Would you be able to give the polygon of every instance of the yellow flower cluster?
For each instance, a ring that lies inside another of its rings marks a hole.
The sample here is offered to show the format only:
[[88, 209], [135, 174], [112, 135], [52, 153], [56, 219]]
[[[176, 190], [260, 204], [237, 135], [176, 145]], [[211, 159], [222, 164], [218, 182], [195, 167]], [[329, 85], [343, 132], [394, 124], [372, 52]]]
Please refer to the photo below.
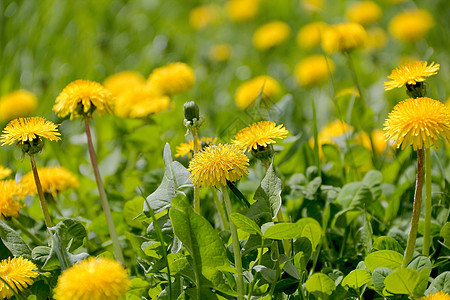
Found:
[[[175, 157], [182, 157], [188, 155], [186, 156], [191, 157], [194, 152], [194, 143], [191, 139], [188, 143], [182, 143], [176, 147], [176, 152]], [[215, 138], [203, 137], [199, 139], [200, 149], [213, 144], [215, 143], [217, 139]]]
[[347, 51], [364, 46], [367, 38], [367, 33], [365, 29], [360, 24], [356, 23], [342, 23], [328, 26], [323, 35], [322, 36], [322, 48], [328, 53], [332, 53], [338, 51]]
[[314, 22], [304, 26], [298, 31], [296, 39], [297, 43], [301, 48], [310, 49], [319, 45], [321, 41], [321, 37], [323, 33], [327, 27], [327, 24], [323, 22]]
[[251, 80], [246, 82], [239, 86], [236, 92], [235, 99], [237, 105], [240, 109], [244, 109], [252, 105], [257, 99], [261, 94], [261, 99], [262, 101], [270, 99], [276, 96], [280, 91], [280, 85], [276, 80], [271, 77], [267, 76], [258, 76]]
[[0, 165], [0, 180], [1, 180], [9, 176], [12, 172], [12, 170], [3, 166]]
[[394, 69], [388, 77], [391, 81], [384, 83], [385, 90], [390, 90], [401, 87], [406, 84], [409, 85], [415, 85], [419, 82], [422, 82], [426, 80], [426, 78], [436, 74], [440, 67], [440, 65], [433, 62], [428, 66], [426, 61], [413, 61]]
[[212, 46], [209, 50], [209, 56], [210, 60], [214, 61], [221, 62], [229, 60], [230, 57], [232, 52], [232, 47], [228, 44], [217, 44]]
[[189, 23], [192, 28], [199, 30], [214, 24], [218, 22], [220, 17], [220, 10], [218, 6], [213, 4], [208, 4], [206, 5], [198, 6], [190, 11], [189, 18]]
[[24, 117], [29, 115], [34, 112], [37, 107], [38, 103], [36, 96], [32, 93], [28, 91], [24, 90], [18, 90], [3, 96], [0, 99], [0, 122], [6, 122], [19, 117]]
[[23, 290], [34, 283], [33, 278], [34, 278], [40, 275], [37, 271], [37, 266], [29, 260], [22, 257], [8, 257], [8, 259], [5, 259], [0, 262], [0, 277], [6, 282], [0, 281], [0, 299], [10, 298], [14, 295], [13, 291], [8, 287], [8, 285], [13, 288], [16, 293]]
[[274, 21], [263, 25], [256, 30], [253, 36], [253, 43], [255, 48], [259, 50], [266, 50], [282, 43], [289, 37], [291, 30], [288, 24], [280, 21]]
[[450, 294], [446, 293], [445, 292], [441, 290], [441, 291], [431, 294], [428, 295], [420, 298], [419, 300], [450, 300]]
[[398, 14], [390, 21], [389, 27], [391, 34], [398, 39], [405, 42], [414, 42], [424, 38], [425, 34], [434, 26], [434, 22], [433, 18], [429, 12], [425, 10], [421, 9], [412, 9]]
[[149, 86], [141, 85], [125, 91], [117, 96], [116, 109], [116, 115], [125, 118], [141, 118], [167, 110], [170, 104], [170, 98], [164, 95], [157, 89], [151, 89]]
[[[79, 184], [77, 177], [66, 169], [62, 167], [46, 167], [37, 169], [42, 188], [44, 192], [53, 195], [51, 196], [56, 196], [58, 192], [62, 192], [70, 188], [77, 188]], [[19, 183], [23, 188], [25, 193], [29, 195], [37, 194], [37, 191], [33, 173], [29, 172], [20, 179]]]
[[256, 17], [259, 11], [260, 0], [230, 0], [226, 5], [227, 12], [230, 19], [236, 22], [241, 22], [248, 21]]
[[372, 1], [364, 1], [360, 2], [356, 2], [349, 7], [346, 13], [347, 17], [351, 22], [355, 22], [365, 26], [371, 25], [379, 20], [382, 14], [382, 11], [379, 5]]
[[242, 148], [246, 151], [255, 150], [259, 147], [267, 147], [268, 145], [276, 143], [273, 139], [283, 139], [287, 136], [288, 132], [284, 127], [283, 124], [279, 125], [271, 121], [260, 121], [249, 126], [243, 129], [236, 134], [232, 143]]
[[22, 207], [21, 203], [19, 201], [22, 197], [22, 191], [20, 187], [12, 180], [0, 180], [0, 218], [3, 219], [6, 217], [19, 217], [19, 212]]
[[322, 55], [312, 55], [302, 60], [295, 68], [295, 74], [299, 83], [303, 87], [310, 87], [328, 79], [330, 74], [333, 74], [335, 69], [334, 63], [329, 59]]
[[190, 89], [194, 85], [195, 79], [194, 71], [187, 64], [180, 62], [175, 62], [162, 67], [154, 69], [150, 75], [147, 81], [147, 85], [149, 85], [150, 89], [159, 89], [163, 95], [171, 96], [175, 94], [184, 92]]
[[116, 97], [121, 94], [131, 89], [144, 85], [146, 79], [142, 75], [134, 71], [123, 71], [112, 75], [108, 77], [104, 80], [103, 85]]

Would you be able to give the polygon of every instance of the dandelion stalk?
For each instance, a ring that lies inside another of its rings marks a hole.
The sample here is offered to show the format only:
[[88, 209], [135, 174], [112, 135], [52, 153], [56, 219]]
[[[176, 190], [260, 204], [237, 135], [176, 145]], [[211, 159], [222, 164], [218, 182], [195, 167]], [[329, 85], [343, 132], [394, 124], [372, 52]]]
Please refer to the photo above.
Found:
[[424, 232], [423, 247], [422, 252], [424, 256], [429, 256], [429, 251], [431, 243], [431, 233], [430, 235], [431, 219], [432, 202], [431, 193], [431, 161], [430, 148], [426, 148], [425, 151], [425, 209]]
[[117, 260], [124, 264], [124, 259], [119, 241], [115, 227], [112, 217], [111, 211], [103, 184], [102, 179], [98, 167], [95, 151], [93, 145], [91, 133], [89, 124], [89, 120], [86, 116], [84, 119], [89, 152], [99, 193], [101, 203], [104, 214], [105, 215], [114, 250], [114, 254]]
[[423, 166], [424, 156], [423, 149], [417, 149], [417, 171], [416, 184], [414, 198], [413, 210], [411, 222], [411, 227], [409, 235], [402, 265], [403, 269], [407, 267], [413, 256], [417, 234], [420, 213], [422, 193], [423, 183]]
[[20, 230], [24, 234], [30, 238], [35, 244], [43, 246], [45, 244], [37, 237], [24, 226], [18, 221], [14, 218], [10, 218], [12, 219], [10, 220], [12, 224], [15, 228]]
[[240, 247], [239, 240], [236, 228], [234, 224], [231, 220], [230, 217], [232, 213], [232, 209], [230, 200], [228, 192], [226, 187], [222, 187], [223, 198], [228, 216], [229, 220], [229, 224], [231, 233], [233, 248], [234, 257], [235, 265], [237, 272], [237, 285], [238, 299], [243, 300], [244, 289], [243, 276], [242, 263], [240, 251]]
[[223, 205], [219, 198], [216, 190], [215, 189], [211, 189], [212, 191], [214, 200], [219, 213], [222, 221], [223, 229], [225, 230], [229, 230], [229, 226], [227, 216], [223, 207]]
[[[200, 201], [199, 191], [199, 187], [195, 186], [194, 187], [194, 211], [198, 213], [199, 214], [201, 214]], [[191, 129], [191, 132], [193, 136], [194, 152], [194, 157], [199, 150], [198, 131], [196, 127], [195, 127]]]
[[44, 220], [47, 227], [48, 228], [53, 227], [53, 223], [52, 223], [47, 204], [40, 181], [35, 162], [34, 155], [29, 155], [36, 186], [38, 192], [40, 203], [40, 205], [44, 215]]

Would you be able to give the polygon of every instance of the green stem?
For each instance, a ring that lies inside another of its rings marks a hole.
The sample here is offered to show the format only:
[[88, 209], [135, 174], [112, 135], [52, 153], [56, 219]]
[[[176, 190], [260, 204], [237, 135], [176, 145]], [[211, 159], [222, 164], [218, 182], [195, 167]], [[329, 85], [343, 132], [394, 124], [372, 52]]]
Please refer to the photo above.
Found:
[[229, 230], [229, 226], [226, 214], [224, 209], [223, 204], [220, 200], [218, 196], [217, 191], [213, 188], [211, 189], [213, 196], [214, 200], [218, 211], [220, 215], [224, 231], [225, 230]]
[[44, 243], [37, 237], [24, 226], [18, 221], [14, 218], [11, 218], [11, 222], [13, 226], [14, 227], [18, 229], [32, 240], [35, 244], [40, 245], [44, 245]]
[[[256, 273], [250, 285], [248, 297], [247, 299], [251, 299], [254, 289], [254, 287], [258, 281], [259, 280], [258, 277], [260, 273]], [[261, 248], [259, 253], [258, 254], [257, 262], [256, 265], [261, 265], [261, 262], [264, 250], [264, 239], [262, 235], [261, 238]]]
[[[239, 239], [238, 237], [237, 230], [233, 222], [229, 219], [229, 223], [231, 234], [232, 240], [235, 265], [237, 272], [237, 285], [238, 299], [243, 300], [244, 291], [243, 276], [242, 262], [241, 258], [240, 249]], [[230, 218], [232, 213], [232, 209], [230, 200], [228, 192], [226, 187], [222, 187], [223, 198], [228, 216]]]
[[353, 63], [350, 52], [345, 52], [347, 56], [348, 60], [349, 67], [351, 71], [352, 77], [355, 84], [360, 95], [360, 99], [361, 99], [363, 105], [365, 106], [366, 102], [365, 103], [365, 98], [362, 87], [358, 79], [358, 77], [356, 73], [356, 70]]
[[[201, 214], [200, 201], [199, 192], [199, 188], [201, 188], [194, 185], [194, 211], [198, 213], [199, 214]], [[191, 129], [191, 132], [193, 136], [194, 152], [194, 157], [199, 150], [198, 135], [198, 131], [195, 127]]]
[[33, 155], [30, 155], [30, 159], [35, 182], [39, 197], [40, 201], [40, 205], [43, 212], [45, 223], [47, 227], [48, 228], [53, 227], [53, 226], [50, 215], [48, 209], [47, 203], [43, 192], [42, 187], [37, 170], [35, 161]]
[[431, 243], [431, 235], [430, 231], [431, 225], [432, 200], [431, 195], [431, 182], [432, 184], [431, 176], [431, 160], [430, 149], [426, 147], [425, 152], [425, 196], [426, 194], [425, 203], [425, 210], [424, 229], [423, 250], [422, 254], [429, 257], [429, 251]]
[[100, 173], [98, 167], [95, 151], [93, 145], [89, 122], [88, 118], [84, 119], [89, 152], [99, 193], [101, 205], [107, 222], [108, 228], [111, 238], [113, 245], [115, 258], [120, 262], [124, 264], [124, 259], [122, 251], [115, 227], [112, 217], [111, 211]]
[[411, 227], [409, 235], [402, 265], [403, 269], [407, 267], [413, 256], [417, 234], [420, 214], [423, 183], [423, 164], [424, 158], [423, 149], [417, 149], [417, 171], [416, 184], [414, 198], [413, 210], [411, 222]]

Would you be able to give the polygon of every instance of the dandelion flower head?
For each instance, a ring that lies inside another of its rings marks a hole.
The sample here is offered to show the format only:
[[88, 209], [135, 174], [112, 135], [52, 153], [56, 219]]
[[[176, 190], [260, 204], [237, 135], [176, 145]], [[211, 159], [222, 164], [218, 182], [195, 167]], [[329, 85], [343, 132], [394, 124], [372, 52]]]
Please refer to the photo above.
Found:
[[210, 60], [214, 61], [221, 62], [229, 60], [230, 57], [232, 52], [232, 47], [228, 44], [217, 44], [212, 46], [209, 50], [209, 55]]
[[0, 180], [1, 180], [9, 176], [12, 172], [12, 170], [3, 166], [0, 165]]
[[127, 272], [120, 263], [110, 259], [90, 257], [86, 259], [66, 270], [60, 276], [56, 287], [54, 290], [54, 298], [57, 300], [116, 300], [124, 296], [130, 285]]
[[298, 31], [296, 39], [297, 43], [300, 48], [310, 49], [315, 47], [319, 45], [321, 41], [321, 35], [326, 30], [327, 24], [323, 22], [314, 22], [304, 26]]
[[450, 294], [444, 292], [444, 291], [440, 291], [432, 294], [429, 294], [426, 296], [420, 298], [419, 300], [450, 300]]
[[[188, 155], [190, 158], [194, 152], [194, 144], [193, 140], [191, 140], [187, 142], [189, 143], [182, 143], [176, 147], [176, 152], [175, 157], [182, 157]], [[203, 137], [199, 139], [199, 143], [200, 149], [202, 149], [207, 146], [211, 145], [215, 143], [217, 139], [215, 137], [214, 139], [209, 137]]]
[[70, 119], [76, 117], [86, 115], [84, 116], [92, 117], [92, 113], [96, 110], [101, 115], [106, 112], [111, 113], [113, 112], [114, 98], [110, 91], [105, 88], [104, 86], [97, 82], [85, 80], [75, 80], [67, 85], [56, 98], [53, 110], [59, 117], [65, 117], [70, 114]]
[[387, 35], [385, 31], [382, 28], [378, 27], [374, 27], [367, 30], [367, 37], [366, 44], [365, 46], [370, 49], [381, 49], [386, 45], [387, 41]]
[[[335, 145], [339, 138], [343, 136], [349, 135], [353, 132], [353, 127], [344, 122], [340, 120], [336, 120], [331, 122], [325, 126], [319, 131], [318, 136], [319, 156], [323, 158], [322, 144], [331, 144]], [[312, 137], [309, 141], [310, 146], [314, 148], [314, 140]]]
[[0, 122], [6, 122], [19, 117], [23, 117], [27, 116], [31, 114], [36, 110], [38, 103], [37, 97], [32, 93], [28, 91], [24, 90], [17, 90], [1, 97], [0, 100]]
[[203, 5], [196, 7], [190, 11], [189, 16], [189, 23], [192, 28], [199, 30], [209, 26], [215, 24], [219, 21], [220, 17], [220, 8], [216, 5], [210, 4], [206, 4], [208, 5]]
[[144, 85], [146, 79], [142, 75], [134, 71], [123, 71], [112, 75], [106, 78], [103, 83], [104, 87], [112, 93], [116, 97], [138, 86]]
[[395, 88], [399, 88], [406, 84], [409, 85], [415, 85], [419, 82], [422, 82], [426, 80], [426, 78], [436, 74], [440, 67], [440, 65], [433, 62], [428, 66], [426, 61], [413, 61], [394, 69], [388, 78], [392, 80], [384, 83], [385, 90], [391, 90]]
[[248, 174], [248, 168], [249, 160], [240, 147], [236, 145], [226, 144], [218, 144], [209, 146], [198, 152], [190, 162], [188, 170], [191, 172], [190, 178], [196, 186], [205, 185], [203, 186], [218, 187], [227, 185], [227, 181], [234, 182], [240, 179], [244, 174]]
[[170, 104], [170, 98], [162, 93], [158, 88], [145, 85], [141, 85], [130, 89], [118, 96], [115, 107], [115, 114], [123, 118], [143, 118], [153, 114], [156, 114], [161, 112], [167, 110]]
[[258, 146], [263, 147], [267, 147], [268, 145], [276, 143], [274, 139], [282, 139], [286, 138], [287, 134], [289, 133], [282, 124], [278, 125], [271, 121], [260, 121], [249, 126], [243, 129], [236, 134], [232, 143], [237, 145], [247, 151], [254, 150], [258, 149]]
[[273, 78], [269, 76], [258, 76], [249, 81], [245, 82], [238, 88], [236, 92], [235, 99], [237, 105], [240, 109], [244, 109], [252, 105], [257, 99], [261, 94], [261, 100], [267, 100], [272, 98], [276, 96], [280, 91], [280, 86], [278, 82]]
[[[29, 260], [22, 257], [9, 257], [0, 262], [0, 277], [7, 282], [9, 286], [13, 288], [16, 293], [23, 290], [34, 283], [33, 278], [37, 277], [39, 274], [37, 271], [37, 266]], [[12, 290], [2, 281], [0, 281], [0, 298], [3, 299], [12, 297], [14, 294]]]
[[335, 69], [334, 63], [329, 59], [322, 55], [312, 55], [305, 58], [296, 66], [295, 70], [295, 74], [298, 81], [302, 87], [310, 87], [328, 79], [330, 73], [333, 74]]
[[21, 203], [19, 201], [22, 197], [22, 192], [19, 186], [15, 182], [14, 180], [0, 180], [0, 218], [3, 219], [7, 217], [19, 217], [19, 212], [22, 207]]
[[260, 0], [230, 0], [226, 5], [228, 15], [233, 21], [237, 22], [241, 22], [248, 21], [256, 17], [259, 11]]
[[338, 51], [347, 51], [364, 46], [367, 38], [367, 32], [362, 25], [352, 22], [350, 23], [344, 23], [331, 25], [327, 27], [322, 36], [322, 48], [328, 53], [332, 53]]
[[392, 35], [396, 38], [402, 41], [407, 42], [414, 42], [422, 39], [429, 30], [434, 26], [434, 22], [433, 18], [429, 12], [425, 10], [421, 9], [411, 9], [394, 16], [389, 25], [389, 29]]
[[[66, 169], [62, 167], [55, 166], [53, 167], [48, 167], [38, 168], [38, 173], [42, 188], [44, 192], [55, 196], [60, 192], [62, 192], [70, 188], [77, 188], [79, 185], [78, 178], [72, 173]], [[26, 194], [31, 195], [37, 194], [33, 173], [29, 172], [20, 179], [19, 184], [22, 185]]]
[[159, 68], [154, 69], [148, 78], [147, 83], [151, 89], [158, 89], [165, 95], [171, 96], [175, 94], [185, 92], [192, 88], [194, 84], [195, 80], [195, 76], [194, 72], [192, 68], [186, 64], [181, 62], [175, 62]]
[[32, 117], [28, 118], [21, 118], [15, 119], [8, 123], [4, 130], [1, 136], [0, 141], [3, 145], [7, 144], [10, 145], [15, 142], [23, 144], [26, 143], [30, 143], [41, 138], [47, 139], [51, 141], [55, 141], [60, 140], [60, 134], [57, 129], [57, 125], [52, 122], [40, 117]]
[[394, 141], [393, 146], [398, 148], [401, 146], [403, 150], [407, 145], [412, 145], [414, 150], [425, 148], [430, 148], [431, 145], [438, 147], [438, 137], [440, 136], [449, 143], [450, 141], [450, 109], [441, 102], [427, 97], [411, 98], [398, 103], [393, 109], [384, 123], [385, 139]]
[[256, 49], [262, 50], [266, 50], [273, 47], [278, 45], [285, 41], [289, 37], [291, 30], [289, 25], [284, 22], [278, 21], [274, 21], [263, 25], [256, 30], [253, 36], [253, 43]]
[[361, 2], [357, 2], [353, 4], [348, 8], [346, 13], [347, 17], [351, 22], [355, 22], [365, 26], [371, 25], [379, 20], [382, 14], [382, 11], [379, 5], [372, 1], [363, 1]]

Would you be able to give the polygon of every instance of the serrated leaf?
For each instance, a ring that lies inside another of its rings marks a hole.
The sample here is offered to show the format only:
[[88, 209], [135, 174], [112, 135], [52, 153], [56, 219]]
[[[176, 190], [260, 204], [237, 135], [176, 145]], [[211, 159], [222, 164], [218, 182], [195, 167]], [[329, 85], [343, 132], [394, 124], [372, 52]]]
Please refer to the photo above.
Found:
[[368, 254], [364, 261], [368, 269], [372, 272], [379, 267], [385, 267], [390, 269], [395, 270], [401, 267], [403, 259], [403, 255], [397, 252], [390, 250], [381, 250]]
[[31, 259], [31, 255], [32, 251], [31, 249], [20, 236], [16, 231], [11, 228], [2, 220], [0, 220], [0, 237], [3, 243], [14, 256], [21, 256], [28, 259]]
[[342, 280], [341, 284], [345, 287], [349, 287], [356, 290], [363, 286], [373, 280], [372, 279], [372, 278], [369, 271], [365, 270], [353, 270]]
[[367, 186], [360, 182], [353, 182], [345, 185], [342, 189], [337, 198], [337, 202], [342, 205], [343, 209], [353, 209], [358, 208], [362, 209], [368, 205], [372, 202], [372, 193]]
[[55, 226], [58, 232], [58, 234], [64, 247], [70, 252], [72, 252], [77, 249], [83, 245], [83, 241], [87, 234], [86, 230], [82, 224], [78, 221], [73, 219], [66, 219], [58, 223], [56, 226]]
[[232, 213], [230, 217], [232, 222], [236, 225], [236, 227], [248, 233], [253, 234], [258, 234], [262, 237], [262, 234], [261, 230], [255, 221], [239, 213]]
[[301, 236], [309, 239], [312, 245], [312, 248], [315, 249], [319, 243], [321, 239], [322, 233], [322, 228], [318, 225], [312, 222], [305, 225], [302, 231]]
[[308, 292], [312, 293], [321, 298], [327, 298], [336, 289], [335, 282], [329, 277], [325, 274], [321, 273], [315, 273], [307, 280], [305, 286]]
[[417, 270], [405, 268], [397, 270], [390, 274], [385, 278], [385, 287], [388, 292], [395, 294], [405, 294], [413, 297], [413, 293], [414, 289], [420, 280], [420, 274]]

